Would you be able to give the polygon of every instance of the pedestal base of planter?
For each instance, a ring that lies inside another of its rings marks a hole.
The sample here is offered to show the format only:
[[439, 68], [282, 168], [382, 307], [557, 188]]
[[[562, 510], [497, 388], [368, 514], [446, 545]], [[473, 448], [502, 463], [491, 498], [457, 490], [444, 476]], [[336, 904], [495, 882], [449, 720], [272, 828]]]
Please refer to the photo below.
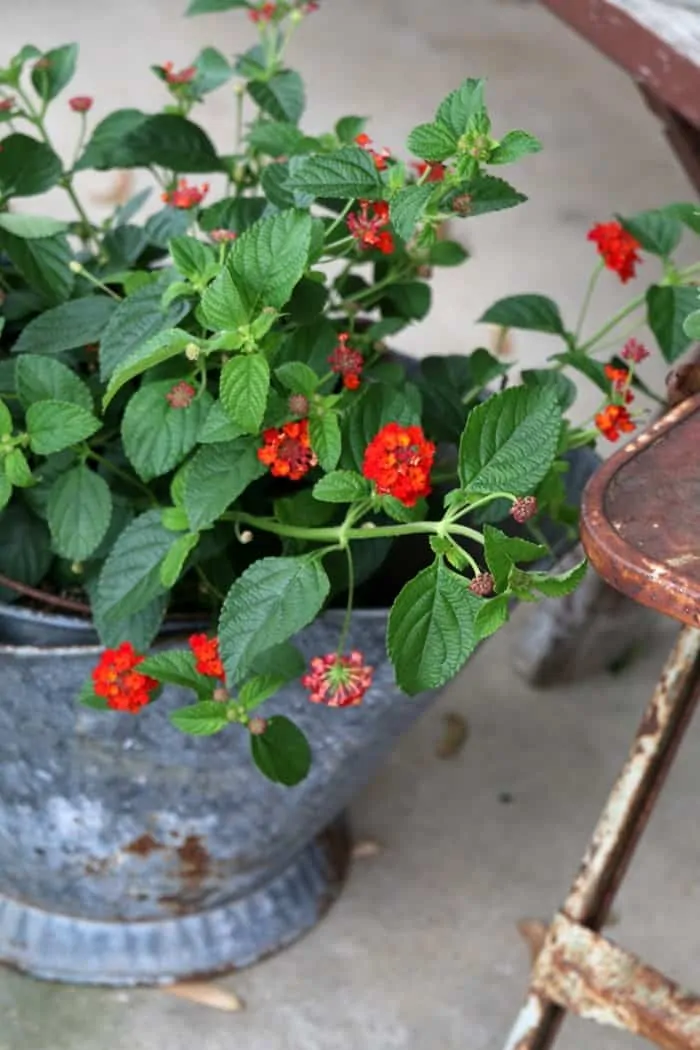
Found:
[[162, 921], [116, 922], [92, 921], [59, 914], [53, 914], [0, 895], [0, 961], [41, 979], [74, 983], [115, 986], [163, 984], [226, 972], [247, 966], [283, 948], [312, 928], [338, 896], [348, 868], [350, 839], [345, 819], [341, 817], [305, 847], [292, 862], [263, 888], [219, 908]]

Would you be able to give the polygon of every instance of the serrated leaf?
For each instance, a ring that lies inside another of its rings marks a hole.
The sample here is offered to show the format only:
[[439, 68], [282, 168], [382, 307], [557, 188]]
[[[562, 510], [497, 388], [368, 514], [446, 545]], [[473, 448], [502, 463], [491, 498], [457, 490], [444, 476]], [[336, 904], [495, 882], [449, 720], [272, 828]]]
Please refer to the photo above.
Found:
[[229, 681], [238, 681], [245, 676], [255, 658], [271, 646], [286, 640], [313, 620], [322, 607], [329, 592], [329, 580], [320, 562], [310, 557], [268, 557], [259, 560], [249, 567], [232, 586], [223, 605], [219, 625], [220, 649]]
[[5, 476], [6, 481], [12, 486], [20, 488], [26, 488], [33, 485], [34, 481], [30, 467], [24, 454], [19, 448], [14, 448], [5, 456], [2, 464], [4, 468]]
[[696, 340], [700, 339], [700, 309], [696, 309], [686, 317], [683, 326], [684, 331], [690, 340]]
[[26, 425], [32, 451], [38, 454], [47, 455], [57, 452], [85, 440], [100, 429], [101, 423], [92, 413], [78, 405], [56, 400], [34, 402], [26, 411]]
[[164, 587], [169, 589], [173, 587], [180, 577], [190, 554], [198, 544], [200, 537], [198, 533], [188, 533], [178, 537], [174, 542], [162, 561], [160, 568], [160, 580]]
[[67, 402], [78, 405], [90, 412], [94, 409], [93, 399], [89, 389], [76, 373], [56, 359], [30, 354], [17, 357], [15, 368], [16, 389], [21, 403], [25, 409], [35, 402], [50, 400]]
[[537, 153], [542, 150], [542, 144], [536, 137], [527, 132], [520, 130], [514, 130], [507, 133], [491, 153], [488, 162], [490, 164], [505, 164], [514, 162], [526, 155]]
[[605, 376], [604, 365], [590, 357], [585, 353], [578, 351], [572, 351], [564, 353], [553, 355], [553, 360], [569, 365], [586, 377], [608, 396], [610, 391], [610, 380]]
[[117, 539], [102, 567], [92, 605], [97, 618], [101, 638], [106, 643], [100, 621], [119, 621], [139, 613], [164, 594], [165, 589], [160, 580], [160, 563], [172, 545], [172, 534], [162, 526], [160, 510], [152, 510], [141, 514], [128, 525]]
[[477, 610], [475, 618], [475, 627], [479, 641], [489, 638], [508, 621], [509, 609], [509, 600], [506, 594], [502, 594], [482, 602]]
[[170, 531], [177, 532], [183, 532], [189, 530], [189, 520], [185, 511], [181, 506], [168, 507], [163, 509], [161, 515], [161, 521], [164, 527]]
[[266, 732], [261, 735], [251, 735], [250, 740], [252, 757], [258, 769], [271, 781], [289, 786], [294, 786], [303, 780], [307, 775], [311, 765], [311, 749], [305, 736], [297, 726], [284, 716], [274, 716], [267, 720]]
[[[17, 237], [5, 231], [0, 231], [0, 251], [4, 251], [29, 286], [51, 305], [62, 302], [69, 297], [74, 285], [74, 274], [70, 271], [69, 265], [73, 257], [71, 249], [64, 234], [46, 238], [26, 239]], [[5, 311], [9, 308], [6, 302]]]
[[328, 473], [314, 485], [313, 492], [314, 498], [323, 502], [336, 503], [350, 503], [368, 496], [370, 492], [370, 486], [366, 479], [361, 475], [352, 471], [342, 470]]
[[189, 309], [189, 304], [175, 301], [165, 312], [161, 307], [161, 298], [166, 286], [161, 280], [135, 291], [119, 304], [113, 312], [100, 341], [100, 376], [103, 381], [109, 380], [115, 370], [119, 368], [149, 340], [165, 330], [173, 329]]
[[691, 339], [684, 327], [686, 319], [696, 310], [698, 302], [697, 288], [682, 286], [651, 286], [646, 292], [647, 314], [647, 321], [657, 341], [665, 360], [670, 364], [678, 359], [690, 345]]
[[163, 684], [170, 684], [193, 689], [199, 696], [203, 698], [209, 695], [212, 689], [212, 680], [204, 677], [196, 669], [194, 656], [190, 650], [167, 649], [156, 653], [147, 655], [139, 666], [139, 671]]
[[296, 361], [290, 361], [277, 368], [275, 372], [276, 378], [291, 392], [305, 395], [309, 397], [314, 394], [320, 382], [320, 377], [310, 368], [302, 362]]
[[105, 296], [90, 296], [69, 301], [40, 314], [26, 325], [12, 348], [12, 353], [31, 353], [56, 354], [89, 344], [98, 343], [116, 307], [115, 301]]
[[264, 650], [251, 663], [251, 671], [256, 674], [265, 675], [272, 666], [276, 675], [282, 678], [287, 682], [300, 678], [306, 668], [306, 663], [303, 656], [295, 646], [288, 642], [284, 642]]
[[456, 213], [468, 217], [472, 217], [497, 211], [509, 209], [525, 202], [528, 198], [504, 180], [490, 175], [480, 174], [474, 178], [453, 188], [442, 200], [443, 209], [455, 206]]
[[207, 445], [199, 450], [188, 465], [185, 475], [183, 502], [192, 530], [201, 530], [213, 524], [219, 517], [251, 483], [265, 472], [265, 468], [258, 459], [255, 445], [245, 438], [229, 442]]
[[63, 167], [60, 159], [50, 146], [31, 137], [20, 133], [13, 133], [3, 139], [0, 154], [0, 194], [5, 197], [24, 197], [44, 193], [57, 183], [62, 175]]
[[112, 499], [108, 484], [102, 477], [81, 464], [59, 476], [52, 486], [48, 502], [48, 521], [54, 552], [67, 559], [79, 562], [83, 561], [93, 553], [106, 535], [112, 515]]
[[469, 129], [470, 122], [478, 115], [484, 111], [484, 87], [485, 83], [482, 79], [468, 78], [455, 90], [448, 95], [439, 106], [437, 113], [437, 119], [449, 129], [456, 138], [462, 135]]
[[490, 524], [485, 524], [484, 529], [484, 552], [488, 568], [494, 579], [495, 589], [498, 593], [506, 589], [512, 566], [520, 562], [529, 562], [538, 560], [546, 556], [548, 552], [547, 547], [516, 537], [508, 536]]
[[185, 348], [192, 340], [192, 336], [183, 329], [168, 329], [153, 336], [132, 352], [113, 372], [103, 399], [103, 408], [107, 407], [119, 390], [131, 380], [153, 367], [175, 357], [182, 356]]
[[454, 155], [457, 151], [457, 138], [447, 126], [441, 123], [428, 123], [415, 126], [408, 136], [407, 145], [410, 151], [415, 155], [427, 161], [443, 161]]
[[700, 209], [697, 203], [680, 202], [666, 206], [662, 211], [680, 220], [684, 225], [695, 233], [700, 234]]
[[532, 591], [536, 591], [547, 597], [560, 598], [572, 593], [578, 586], [586, 575], [588, 562], [584, 560], [566, 572], [559, 574], [550, 574], [546, 572], [525, 572], [515, 567], [510, 570], [509, 586], [515, 595], [525, 599], [530, 596]]
[[355, 141], [356, 137], [363, 132], [367, 122], [367, 118], [352, 115], [348, 115], [339, 119], [334, 126], [335, 133], [340, 142], [345, 145], [352, 145]]
[[247, 86], [250, 95], [262, 110], [278, 121], [286, 121], [297, 124], [304, 111], [305, 105], [305, 95], [303, 82], [299, 74], [292, 70], [285, 70], [264, 81], [249, 81]]
[[92, 612], [94, 624], [100, 639], [105, 647], [116, 647], [124, 641], [130, 641], [135, 649], [142, 652], [146, 651], [160, 631], [167, 604], [167, 593], [160, 593], [137, 611], [120, 617], [111, 617], [105, 614], [101, 606], [95, 604], [95, 600], [91, 597]]
[[290, 190], [309, 194], [316, 198], [335, 198], [343, 200], [359, 198], [370, 200], [381, 200], [385, 193], [384, 184], [371, 156], [364, 150], [355, 146], [347, 146], [331, 153], [302, 158], [288, 178], [287, 185]]
[[188, 735], [199, 736], [206, 736], [215, 734], [228, 726], [225, 704], [210, 700], [179, 709], [169, 714], [169, 719], [173, 726]]
[[221, 372], [219, 393], [221, 402], [230, 418], [247, 432], [254, 434], [259, 432], [265, 412], [270, 382], [270, 369], [266, 358], [260, 354], [247, 354], [232, 358], [225, 365]]
[[221, 330], [234, 330], [248, 322], [250, 315], [249, 307], [237, 286], [231, 273], [228, 269], [223, 269], [205, 291], [202, 297], [201, 304], [202, 317], [207, 326], [214, 331]]
[[193, 237], [187, 236], [179, 236], [171, 239], [169, 243], [169, 249], [175, 265], [179, 272], [186, 278], [194, 282], [201, 279], [205, 280], [217, 273], [218, 267], [216, 255], [212, 247]]
[[422, 320], [429, 312], [432, 299], [432, 293], [429, 285], [420, 281], [407, 281], [390, 285], [385, 292], [386, 298], [392, 305], [392, 312], [407, 320]]
[[172, 379], [145, 385], [131, 397], [124, 412], [121, 429], [125, 453], [140, 478], [145, 481], [164, 475], [178, 466], [197, 443], [199, 431], [205, 420], [212, 402], [211, 396], [206, 392], [186, 407], [172, 408], [166, 397], [174, 385]]
[[310, 215], [306, 212], [290, 209], [260, 220], [243, 233], [233, 244], [229, 257], [228, 268], [247, 306], [249, 319], [253, 318], [263, 306], [282, 308], [287, 302], [294, 288], [305, 272], [310, 249], [312, 224]]
[[222, 53], [212, 47], [206, 47], [199, 54], [195, 60], [194, 64], [197, 74], [193, 84], [194, 89], [198, 95], [210, 93], [229, 81], [233, 74], [234, 70]]
[[423, 216], [426, 204], [434, 192], [434, 186], [427, 184], [422, 185], [408, 186], [398, 192], [391, 202], [390, 209], [391, 222], [398, 236], [407, 241], [412, 235], [417, 224]]
[[7, 505], [12, 496], [12, 484], [5, 474], [0, 474], [0, 511], [2, 511]]
[[72, 43], [48, 51], [43, 54], [39, 63], [35, 63], [31, 76], [32, 84], [39, 97], [48, 102], [54, 99], [72, 79], [75, 72], [78, 56], [78, 44]]
[[243, 705], [246, 710], [251, 710], [275, 694], [286, 682], [286, 678], [273, 673], [257, 675], [244, 683], [238, 693], [237, 702]]
[[479, 319], [480, 323], [488, 323], [510, 328], [537, 331], [561, 335], [566, 331], [557, 305], [549, 298], [534, 294], [522, 294], [501, 299], [491, 306]]
[[184, 117], [176, 114], [162, 113], [147, 117], [126, 134], [124, 142], [127, 163], [122, 162], [120, 166], [132, 167], [157, 165], [175, 173], [198, 173], [203, 174], [221, 171], [222, 165], [215, 148], [206, 133], [196, 124]]
[[681, 220], [664, 209], [642, 211], [630, 217], [617, 216], [622, 225], [640, 244], [643, 250], [664, 258], [670, 256], [680, 241], [683, 230]]
[[341, 452], [342, 445], [340, 428], [337, 413], [327, 410], [320, 413], [314, 413], [309, 420], [309, 436], [312, 450], [316, 455], [323, 470], [328, 471], [333, 471], [337, 465]]
[[467, 582], [447, 568], [440, 559], [405, 585], [392, 606], [389, 616], [387, 643], [399, 686], [410, 695], [441, 686], [452, 678], [463, 665], [476, 646], [477, 638], [474, 625], [474, 617], [478, 600], [469, 592]]
[[146, 114], [134, 109], [121, 109], [113, 112], [97, 124], [84, 151], [74, 166], [74, 171], [92, 168], [99, 170], [131, 166], [132, 155], [127, 145], [129, 134], [143, 124], [148, 119]]
[[577, 396], [577, 389], [575, 384], [565, 375], [561, 372], [548, 369], [529, 369], [522, 372], [521, 377], [525, 385], [529, 387], [551, 389], [556, 397], [562, 412], [564, 412], [574, 404]]
[[0, 437], [12, 433], [14, 427], [12, 415], [5, 402], [0, 400]]
[[556, 455], [561, 428], [561, 412], [555, 395], [549, 390], [518, 387], [493, 396], [470, 412], [459, 448], [459, 472], [462, 486], [471, 493], [490, 494], [498, 492], [510, 493], [516, 496], [530, 494], [548, 472]]
[[150, 216], [145, 223], [144, 229], [148, 242], [158, 248], [167, 249], [170, 241], [173, 237], [184, 235], [191, 224], [192, 216], [188, 209], [179, 209], [166, 205], [163, 209]]
[[33, 239], [50, 237], [67, 231], [68, 223], [56, 219], [28, 214], [4, 212], [0, 214], [0, 228], [18, 237], [25, 239]]
[[287, 121], [260, 120], [254, 124], [248, 134], [248, 141], [251, 148], [268, 156], [273, 157], [289, 156], [293, 154], [304, 140], [303, 132], [293, 124]]
[[245, 434], [245, 430], [232, 422], [221, 403], [218, 399], [212, 405], [200, 429], [197, 439], [200, 444], [211, 444], [232, 441]]

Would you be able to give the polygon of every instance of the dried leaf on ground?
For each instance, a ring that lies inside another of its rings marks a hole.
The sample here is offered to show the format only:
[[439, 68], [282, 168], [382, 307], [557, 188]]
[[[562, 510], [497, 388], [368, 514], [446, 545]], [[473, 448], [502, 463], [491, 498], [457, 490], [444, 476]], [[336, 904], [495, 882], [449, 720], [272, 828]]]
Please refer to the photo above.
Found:
[[237, 1012], [244, 1009], [244, 1004], [234, 993], [209, 982], [180, 982], [161, 989], [168, 994], [211, 1008], [229, 1012]]
[[435, 751], [436, 756], [441, 759], [448, 759], [453, 757], [461, 751], [469, 737], [469, 725], [463, 717], [455, 713], [448, 713], [443, 716], [443, 737], [438, 743]]
[[352, 859], [365, 859], [373, 857], [382, 852], [383, 848], [381, 844], [375, 840], [369, 839], [364, 839], [356, 842], [353, 847], [351, 853]]

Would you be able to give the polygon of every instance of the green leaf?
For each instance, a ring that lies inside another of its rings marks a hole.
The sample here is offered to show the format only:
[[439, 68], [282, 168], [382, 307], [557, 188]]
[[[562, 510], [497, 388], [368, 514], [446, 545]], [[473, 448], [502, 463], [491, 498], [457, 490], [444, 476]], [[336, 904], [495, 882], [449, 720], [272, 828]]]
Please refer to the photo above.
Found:
[[489, 571], [493, 575], [495, 584], [495, 591], [500, 592], [506, 589], [511, 568], [519, 562], [531, 562], [545, 557], [548, 553], [547, 547], [527, 541], [518, 537], [510, 537], [491, 525], [484, 525], [484, 552]]
[[475, 648], [477, 640], [474, 624], [474, 617], [478, 601], [469, 591], [467, 581], [446, 568], [442, 560], [437, 560], [404, 586], [393, 605], [389, 615], [387, 643], [399, 686], [410, 695], [441, 686], [455, 675]]
[[230, 253], [228, 266], [234, 281], [248, 306], [248, 319], [252, 318], [263, 305], [280, 309], [286, 304], [294, 288], [304, 274], [307, 264], [311, 240], [312, 221], [309, 213], [291, 209], [262, 219], [243, 233], [233, 245]]
[[132, 154], [127, 144], [129, 135], [147, 121], [147, 115], [136, 109], [121, 109], [113, 112], [97, 124], [84, 151], [74, 166], [75, 171], [90, 168], [100, 170], [132, 166]]
[[59, 181], [63, 170], [61, 160], [48, 145], [21, 133], [14, 133], [2, 139], [2, 149], [0, 153], [0, 193], [7, 197], [20, 197], [36, 195], [47, 191]]
[[206, 678], [196, 671], [195, 658], [191, 651], [168, 649], [147, 656], [139, 666], [139, 671], [163, 684], [170, 684], [193, 689], [201, 699], [211, 694], [212, 680]]
[[552, 390], [518, 387], [493, 396], [470, 412], [460, 445], [459, 456], [459, 472], [462, 486], [471, 493], [487, 494], [506, 491], [516, 496], [530, 494], [545, 476], [556, 456], [561, 428], [561, 413], [557, 399]]
[[37, 316], [24, 328], [12, 349], [13, 353], [31, 353], [54, 354], [99, 342], [116, 305], [115, 301], [105, 296], [89, 296], [64, 303]]
[[245, 433], [244, 429], [238, 426], [231, 421], [220, 401], [214, 401], [201, 428], [197, 439], [199, 443], [204, 444], [220, 443], [234, 440]]
[[185, 476], [184, 503], [191, 529], [200, 530], [211, 526], [220, 516], [251, 483], [265, 472], [265, 468], [258, 459], [256, 446], [248, 439], [242, 438], [238, 440], [204, 446], [196, 453], [187, 468]]
[[124, 147], [130, 162], [121, 166], [129, 167], [157, 165], [175, 173], [207, 173], [221, 171], [221, 162], [210, 139], [200, 127], [182, 116], [174, 114], [158, 114], [141, 121], [125, 136]]
[[370, 200], [379, 200], [384, 196], [385, 190], [384, 184], [372, 158], [367, 151], [355, 146], [347, 146], [331, 153], [302, 159], [288, 179], [288, 187], [292, 190], [310, 194], [317, 198], [336, 198], [344, 200], [358, 198]]
[[[44, 522], [40, 520], [22, 503], [13, 502], [0, 513], [0, 572], [15, 581], [33, 586], [41, 582], [45, 577], [53, 558], [50, 545], [50, 534]], [[12, 601], [17, 599], [17, 593], [5, 588], [0, 588], [0, 595], [4, 601]]]
[[247, 354], [232, 358], [225, 364], [220, 377], [220, 400], [233, 422], [249, 433], [258, 433], [264, 416], [270, 384], [270, 369], [266, 358], [261, 354]]
[[78, 405], [58, 400], [46, 400], [32, 403], [26, 411], [26, 425], [32, 451], [38, 454], [47, 455], [57, 452], [85, 440], [101, 428], [101, 422], [91, 412]]
[[32, 84], [39, 97], [46, 102], [53, 100], [73, 78], [76, 67], [78, 55], [78, 45], [73, 43], [56, 48], [44, 53], [39, 61], [42, 67], [38, 69], [35, 63], [31, 76]]
[[610, 381], [605, 375], [603, 364], [591, 358], [585, 353], [578, 351], [572, 351], [564, 353], [553, 355], [553, 360], [569, 365], [585, 376], [608, 396], [610, 391]]
[[320, 562], [312, 557], [266, 557], [255, 562], [233, 584], [223, 605], [219, 625], [220, 648], [229, 682], [240, 681], [246, 674], [256, 656], [277, 643], [284, 641], [311, 622], [322, 608], [329, 591], [329, 580]]
[[[24, 454], [19, 448], [13, 448], [5, 457], [3, 463], [5, 473], [4, 480], [12, 486], [23, 488], [29, 487], [33, 485], [34, 481], [30, 467]], [[3, 505], [8, 502], [9, 496], [8, 496]]]
[[430, 309], [432, 294], [430, 286], [420, 281], [411, 281], [390, 285], [386, 291], [386, 297], [391, 303], [398, 315], [407, 320], [422, 320], [428, 313]]
[[468, 203], [463, 208], [456, 209], [458, 214], [471, 217], [511, 208], [516, 206], [526, 201], [527, 197], [518, 191], [505, 180], [488, 175], [482, 174], [454, 188], [442, 201], [443, 209], [453, 207], [458, 198], [468, 199]]
[[363, 132], [367, 122], [367, 118], [352, 115], [348, 115], [339, 119], [335, 125], [335, 133], [340, 142], [344, 145], [352, 145], [355, 141], [356, 137]]
[[263, 735], [250, 735], [251, 754], [258, 769], [271, 781], [289, 786], [293, 786], [301, 782], [308, 774], [311, 764], [311, 749], [305, 736], [295, 724], [284, 716], [274, 716], [267, 720], [267, 726]]
[[216, 13], [230, 10], [235, 8], [250, 7], [248, 0], [191, 0], [186, 12], [186, 16], [209, 13]]
[[0, 436], [11, 434], [14, 426], [11, 413], [4, 401], [0, 401]]
[[322, 478], [314, 485], [313, 496], [318, 500], [331, 503], [350, 503], [369, 496], [370, 492], [370, 486], [366, 479], [361, 475], [352, 471], [341, 470], [329, 473]]
[[142, 374], [149, 369], [175, 357], [182, 356], [185, 348], [192, 340], [191, 335], [183, 330], [175, 328], [160, 332], [144, 342], [120, 363], [113, 373], [103, 399], [103, 407], [106, 408], [120, 389], [132, 379]]
[[696, 288], [684, 286], [651, 286], [646, 293], [647, 311], [647, 321], [658, 343], [665, 360], [670, 364], [678, 359], [690, 345], [691, 339], [684, 329], [684, 324], [689, 315], [696, 310], [698, 302], [698, 293]]
[[99, 621], [118, 621], [143, 611], [156, 599], [160, 598], [165, 590], [160, 579], [160, 563], [172, 545], [172, 534], [162, 526], [160, 510], [152, 510], [141, 514], [130, 523], [119, 536], [111, 550], [102, 568], [92, 603], [101, 637], [105, 642], [103, 630]]
[[540, 152], [542, 148], [541, 142], [534, 136], [522, 130], [514, 130], [507, 133], [492, 152], [488, 160], [488, 164], [505, 164], [514, 162], [526, 155]]
[[662, 211], [680, 220], [684, 225], [695, 233], [700, 235], [700, 209], [697, 203], [692, 203], [682, 202], [666, 206]]
[[167, 594], [161, 593], [136, 612], [120, 617], [112, 618], [104, 614], [101, 606], [95, 604], [95, 599], [91, 595], [91, 603], [94, 624], [102, 644], [108, 647], [116, 647], [124, 641], [129, 641], [139, 651], [146, 651], [160, 631], [167, 604]]
[[114, 224], [116, 227], [127, 224], [135, 217], [152, 194], [152, 190], [149, 186], [132, 195], [125, 203], [118, 206], [115, 211], [114, 216]]
[[441, 123], [434, 124], [427, 123], [415, 126], [408, 136], [407, 145], [409, 150], [415, 155], [427, 161], [443, 161], [454, 155], [457, 151], [457, 138], [449, 128]]
[[171, 238], [185, 234], [192, 220], [192, 216], [189, 210], [174, 208], [168, 205], [147, 219], [144, 230], [150, 244], [163, 249], [167, 249]]
[[84, 684], [77, 698], [77, 702], [82, 706], [95, 710], [106, 711], [110, 710], [106, 699], [95, 694], [92, 680], [90, 677]]
[[572, 593], [579, 585], [586, 575], [588, 563], [585, 559], [571, 569], [561, 574], [549, 574], [545, 572], [525, 572], [516, 568], [511, 569], [509, 584], [510, 588], [517, 597], [528, 599], [534, 589], [547, 597], [560, 598]]
[[509, 607], [509, 600], [506, 594], [502, 594], [482, 602], [477, 610], [475, 618], [475, 628], [479, 641], [483, 640], [491, 636], [508, 621]]
[[440, 105], [437, 112], [437, 120], [447, 127], [455, 137], [459, 137], [470, 129], [470, 125], [474, 118], [484, 112], [484, 90], [485, 82], [481, 79], [468, 78], [461, 84], [459, 88], [449, 94]]
[[92, 412], [94, 408], [93, 399], [89, 389], [76, 373], [58, 360], [33, 354], [24, 354], [17, 358], [15, 368], [16, 389], [21, 403], [25, 409], [35, 402], [42, 401], [62, 401], [78, 405], [87, 411]]
[[181, 575], [190, 554], [198, 544], [200, 537], [196, 532], [182, 535], [175, 539], [170, 549], [161, 563], [160, 572], [160, 579], [163, 586], [169, 589], [175, 586]]
[[697, 309], [687, 316], [683, 326], [685, 334], [692, 340], [696, 340], [700, 339], [700, 309]]
[[250, 679], [240, 688], [237, 700], [249, 711], [271, 697], [286, 683], [287, 678], [271, 673], [256, 676]]
[[271, 157], [292, 156], [304, 140], [304, 136], [300, 129], [294, 124], [284, 121], [261, 120], [255, 123], [248, 134], [248, 142], [252, 149]]
[[429, 264], [437, 266], [458, 266], [468, 258], [469, 254], [466, 250], [460, 243], [453, 241], [439, 241], [430, 247], [429, 260]]
[[198, 55], [194, 63], [197, 73], [193, 86], [197, 94], [201, 95], [214, 91], [230, 80], [233, 75], [233, 69], [223, 54], [213, 47], [206, 47]]
[[212, 402], [211, 397], [207, 393], [193, 400], [187, 407], [173, 408], [166, 398], [173, 386], [173, 379], [145, 385], [131, 397], [124, 412], [121, 430], [125, 453], [140, 478], [145, 482], [164, 475], [180, 464], [197, 443], [199, 431], [205, 420]]
[[320, 466], [326, 471], [333, 471], [337, 465], [341, 452], [342, 445], [340, 428], [337, 413], [326, 409], [323, 413], [314, 412], [309, 419], [309, 435], [312, 449], [318, 458]]
[[169, 244], [170, 251], [175, 265], [182, 275], [192, 281], [206, 280], [213, 276], [219, 270], [216, 255], [212, 247], [190, 236], [180, 236], [172, 239]]
[[165, 286], [159, 281], [138, 289], [117, 305], [103, 334], [100, 344], [100, 374], [103, 381], [108, 380], [116, 369], [121, 366], [148, 341], [164, 330], [173, 328], [189, 309], [187, 305], [174, 302], [165, 313], [161, 308], [161, 297]]
[[169, 714], [169, 719], [173, 726], [186, 734], [196, 736], [206, 736], [215, 734], [225, 728], [228, 724], [226, 713], [226, 705], [220, 702], [210, 700], [200, 702], [194, 705], [179, 709]]
[[5, 231], [0, 231], [0, 251], [4, 251], [30, 287], [51, 304], [62, 302], [70, 296], [74, 283], [74, 276], [69, 267], [72, 257], [72, 253], [66, 237], [62, 235], [47, 238], [27, 239], [17, 237]]
[[501, 299], [491, 306], [479, 319], [480, 323], [488, 323], [506, 327], [563, 335], [565, 331], [563, 322], [557, 305], [549, 298], [535, 294], [522, 294]]
[[225, 198], [201, 210], [198, 219], [201, 229], [207, 232], [221, 228], [229, 229], [239, 234], [243, 232], [257, 221], [262, 215], [267, 205], [267, 201], [262, 197], [240, 197], [238, 198]]
[[378, 383], [369, 387], [361, 398], [355, 402], [345, 416], [344, 425], [347, 452], [343, 457], [344, 465], [361, 471], [365, 452], [368, 445], [386, 423], [395, 422], [407, 426], [420, 423], [420, 413], [403, 392]]
[[0, 214], [0, 228], [20, 238], [31, 239], [51, 237], [57, 234], [66, 232], [68, 226], [66, 222], [50, 218], [26, 214], [5, 212]]
[[201, 309], [203, 320], [210, 329], [215, 331], [224, 330], [234, 330], [248, 322], [250, 315], [248, 306], [237, 286], [231, 273], [228, 269], [224, 269], [206, 289], [201, 299]]
[[162, 510], [161, 519], [163, 526], [170, 531], [175, 532], [183, 532], [189, 530], [189, 521], [186, 513], [181, 506], [166, 507]]
[[531, 369], [522, 371], [521, 377], [526, 387], [551, 389], [557, 399], [561, 411], [564, 412], [574, 404], [577, 396], [577, 389], [575, 384], [561, 372], [548, 369]]
[[306, 668], [306, 663], [303, 656], [295, 646], [288, 642], [284, 642], [264, 650], [251, 663], [251, 669], [255, 674], [266, 675], [270, 668], [274, 668], [275, 676], [282, 678], [287, 682], [300, 678]]
[[422, 219], [426, 205], [434, 191], [434, 186], [429, 184], [406, 186], [398, 192], [391, 202], [390, 210], [391, 222], [398, 236], [406, 241], [410, 239], [418, 222]]
[[304, 111], [305, 105], [305, 95], [303, 82], [299, 74], [291, 70], [285, 70], [264, 81], [250, 81], [247, 86], [250, 95], [262, 110], [278, 121], [286, 121], [297, 124]]
[[52, 486], [48, 502], [48, 521], [54, 552], [67, 559], [79, 562], [83, 561], [93, 553], [106, 535], [112, 515], [112, 499], [109, 487], [103, 478], [82, 464], [59, 476]]
[[310, 368], [301, 361], [290, 361], [281, 365], [275, 372], [276, 377], [290, 392], [303, 394], [310, 397], [315, 393], [321, 378]]
[[664, 258], [669, 257], [680, 241], [683, 230], [681, 220], [664, 209], [644, 211], [630, 217], [617, 216], [623, 226], [640, 244], [643, 250]]

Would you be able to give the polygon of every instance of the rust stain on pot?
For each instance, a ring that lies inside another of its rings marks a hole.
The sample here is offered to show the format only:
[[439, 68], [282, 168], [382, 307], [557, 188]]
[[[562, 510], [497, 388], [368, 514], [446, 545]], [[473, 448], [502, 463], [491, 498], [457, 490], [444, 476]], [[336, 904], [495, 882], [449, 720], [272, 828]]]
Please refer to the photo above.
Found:
[[198, 881], [206, 876], [211, 868], [211, 858], [200, 837], [196, 835], [188, 835], [176, 852], [180, 859], [181, 869], [183, 877], [189, 880]]
[[161, 850], [165, 848], [162, 843], [158, 842], [150, 833], [145, 833], [123, 847], [123, 852], [143, 856], [149, 856], [153, 851]]

